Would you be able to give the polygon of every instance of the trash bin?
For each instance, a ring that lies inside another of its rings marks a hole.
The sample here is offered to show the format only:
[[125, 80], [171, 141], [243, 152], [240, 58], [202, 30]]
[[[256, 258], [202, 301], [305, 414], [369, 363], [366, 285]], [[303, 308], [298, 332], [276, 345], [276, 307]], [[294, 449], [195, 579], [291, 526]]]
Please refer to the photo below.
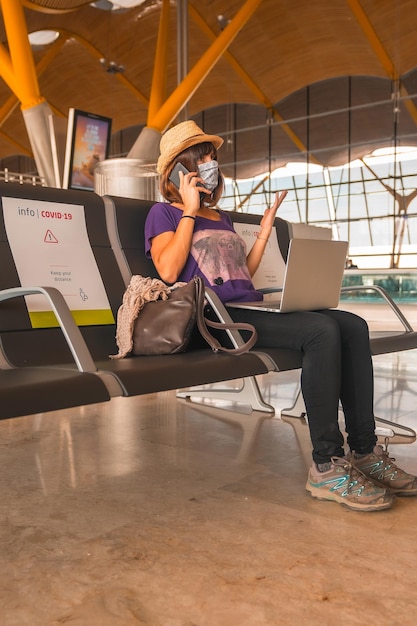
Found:
[[147, 162], [141, 159], [119, 158], [114, 159], [106, 159], [96, 164], [94, 171], [94, 189], [97, 194], [101, 196], [108, 195], [148, 200], [159, 200], [159, 176], [156, 170], [156, 164]]

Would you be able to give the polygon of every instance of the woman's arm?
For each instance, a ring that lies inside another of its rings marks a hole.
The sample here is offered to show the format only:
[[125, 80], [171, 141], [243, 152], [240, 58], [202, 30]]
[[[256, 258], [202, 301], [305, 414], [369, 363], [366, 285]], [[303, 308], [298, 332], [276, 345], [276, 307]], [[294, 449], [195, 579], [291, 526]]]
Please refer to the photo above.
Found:
[[154, 237], [151, 242], [151, 256], [156, 269], [161, 279], [168, 283], [175, 283], [187, 261], [190, 252], [192, 241], [194, 228], [195, 218], [200, 207], [200, 198], [199, 191], [202, 191], [196, 185], [201, 182], [194, 171], [185, 175], [180, 171], [180, 186], [179, 190], [183, 201], [182, 209], [183, 215], [175, 232], [170, 231], [162, 233]]
[[180, 220], [177, 230], [174, 232], [165, 232], [153, 238], [151, 242], [151, 257], [157, 271], [162, 280], [168, 283], [172, 283], [176, 282], [182, 270], [186, 263], [191, 247], [194, 225], [194, 219], [185, 218]]
[[273, 206], [269, 208], [267, 208], [260, 223], [260, 231], [247, 257], [247, 265], [251, 276], [253, 276], [258, 268], [265, 250], [269, 237], [271, 233], [277, 211], [287, 194], [286, 189], [280, 194], [277, 192], [275, 196], [275, 200]]

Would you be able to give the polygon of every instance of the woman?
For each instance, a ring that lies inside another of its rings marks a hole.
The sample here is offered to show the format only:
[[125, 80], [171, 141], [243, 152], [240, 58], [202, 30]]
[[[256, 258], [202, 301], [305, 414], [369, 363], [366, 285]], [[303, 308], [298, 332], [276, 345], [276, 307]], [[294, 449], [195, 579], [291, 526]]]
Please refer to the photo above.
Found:
[[[303, 354], [301, 382], [313, 448], [313, 460], [309, 473], [306, 488], [315, 498], [336, 501], [352, 509], [374, 511], [391, 507], [396, 495], [417, 495], [417, 478], [398, 468], [377, 442], [373, 409], [373, 373], [367, 324], [363, 319], [347, 312], [336, 310], [275, 314], [261, 311], [228, 309], [234, 320], [252, 323], [258, 331], [257, 347], [279, 347], [300, 350]], [[206, 134], [192, 121], [185, 121], [168, 130], [161, 139], [157, 169], [161, 177], [161, 194], [168, 202], [158, 202], [150, 209], [145, 228], [145, 246], [162, 280], [167, 282], [188, 281], [195, 275], [201, 276], [207, 286], [213, 289], [223, 302], [261, 300], [263, 295], [254, 288], [251, 279], [259, 265], [271, 232], [277, 210], [287, 192], [277, 193], [274, 204], [264, 212], [256, 242], [246, 257], [246, 245], [235, 232], [228, 214], [215, 208], [223, 190], [223, 179], [218, 167], [217, 151], [224, 142], [219, 136]], [[343, 437], [338, 424], [339, 400], [344, 411], [349, 452], [345, 454]], [[181, 163], [189, 173], [179, 172], [179, 188], [169, 179], [177, 163]]]

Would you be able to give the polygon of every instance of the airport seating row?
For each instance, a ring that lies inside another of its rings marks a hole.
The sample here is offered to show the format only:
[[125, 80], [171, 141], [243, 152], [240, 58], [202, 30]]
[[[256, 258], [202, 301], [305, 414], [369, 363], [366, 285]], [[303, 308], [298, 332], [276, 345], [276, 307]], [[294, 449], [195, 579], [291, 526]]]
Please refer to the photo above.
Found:
[[[263, 400], [255, 376], [270, 372], [301, 368], [302, 356], [299, 351], [282, 349], [263, 349], [240, 355], [213, 352], [200, 346], [183, 354], [134, 357], [117, 360], [109, 358], [118, 352], [115, 340], [117, 312], [132, 274], [157, 277], [154, 266], [144, 253], [144, 223], [152, 201], [98, 195], [89, 191], [64, 190], [11, 183], [0, 183], [1, 213], [0, 228], [0, 415], [2, 419], [107, 401], [116, 396], [132, 396], [176, 389], [180, 397], [225, 398], [234, 402], [248, 404], [254, 409], [274, 414], [274, 408]], [[399, 332], [380, 333], [371, 339], [372, 353], [393, 352], [417, 347], [417, 334], [408, 326]], [[275, 221], [278, 255], [277, 263], [285, 264], [290, 238], [295, 235], [290, 223], [277, 217]], [[228, 312], [209, 289], [208, 299], [220, 321], [231, 321]], [[259, 224], [260, 216], [232, 212], [233, 223], [253, 226]], [[209, 389], [207, 385], [239, 379], [241, 386]], [[227, 340], [239, 346], [241, 337], [234, 331]], [[78, 311], [77, 299], [83, 302]], [[54, 312], [52, 324], [49, 309]]]
[[[114, 206], [123, 245], [127, 272], [156, 275], [151, 262], [143, 255], [143, 223], [152, 202], [113, 198], [104, 199], [93, 192], [56, 189], [9, 183], [0, 184], [1, 210], [0, 237], [0, 418], [7, 418], [93, 403], [109, 401], [113, 396], [131, 396], [249, 377], [267, 373], [273, 366], [268, 356], [255, 352], [239, 355], [212, 352], [209, 347], [193, 349], [183, 354], [136, 357], [114, 360], [109, 357], [117, 353], [115, 338], [117, 313], [129, 278], [121, 269], [120, 250], [110, 244], [108, 225], [110, 208]], [[76, 322], [68, 305], [68, 295], [74, 300], [78, 293], [100, 303], [91, 310], [77, 312], [85, 322]], [[300, 366], [301, 355], [291, 352], [285, 360], [286, 366]], [[104, 308], [99, 296], [92, 293], [101, 281], [108, 304]], [[53, 326], [47, 312], [50, 308], [54, 311], [57, 324]], [[134, 227], [130, 221], [131, 215], [140, 216]], [[136, 243], [131, 248], [123, 233]]]

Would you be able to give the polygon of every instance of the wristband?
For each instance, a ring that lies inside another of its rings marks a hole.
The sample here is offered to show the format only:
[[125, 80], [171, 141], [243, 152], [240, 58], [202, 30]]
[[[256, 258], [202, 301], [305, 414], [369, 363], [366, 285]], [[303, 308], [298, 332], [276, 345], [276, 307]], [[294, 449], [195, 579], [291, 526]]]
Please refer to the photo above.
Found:
[[180, 219], [188, 218], [194, 220], [195, 222], [195, 216], [187, 215], [183, 215]]
[[269, 236], [268, 238], [262, 238], [257, 235], [257, 239], [264, 241], [268, 241], [269, 240]]

